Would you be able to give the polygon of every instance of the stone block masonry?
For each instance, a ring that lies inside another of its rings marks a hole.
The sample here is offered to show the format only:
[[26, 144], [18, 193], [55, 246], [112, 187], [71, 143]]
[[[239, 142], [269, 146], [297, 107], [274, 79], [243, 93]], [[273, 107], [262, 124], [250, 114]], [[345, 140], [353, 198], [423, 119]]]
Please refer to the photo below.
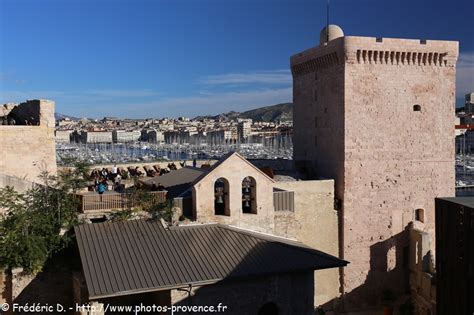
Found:
[[40, 182], [38, 177], [43, 171], [47, 171], [51, 174], [56, 174], [56, 157], [54, 137], [54, 128], [55, 124], [54, 115], [55, 102], [46, 100], [32, 100], [20, 104], [13, 108], [21, 118], [21, 113], [28, 113], [28, 117], [33, 117], [35, 112], [38, 120], [38, 125], [0, 125], [0, 174], [13, 176], [35, 182]]
[[346, 309], [364, 309], [380, 304], [383, 290], [390, 289], [398, 297], [408, 291], [408, 270], [404, 267], [408, 245], [407, 225], [415, 219], [416, 209], [423, 209], [424, 230], [434, 239], [434, 198], [440, 196], [454, 196], [454, 125], [452, 121], [455, 103], [455, 67], [458, 55], [458, 42], [345, 36], [292, 56], [291, 61], [294, 83], [294, 158], [296, 163], [314, 176], [335, 179], [336, 198], [341, 201], [339, 220], [340, 257], [351, 262], [341, 273], [341, 288], [344, 293], [344, 305]]

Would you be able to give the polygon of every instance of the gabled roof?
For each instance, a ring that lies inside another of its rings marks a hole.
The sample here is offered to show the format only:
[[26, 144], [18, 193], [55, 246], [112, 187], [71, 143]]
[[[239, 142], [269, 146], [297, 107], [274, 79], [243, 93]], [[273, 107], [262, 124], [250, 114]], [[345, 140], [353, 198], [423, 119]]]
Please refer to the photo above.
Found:
[[164, 186], [168, 192], [168, 198], [173, 198], [178, 196], [190, 188], [192, 183], [200, 176], [208, 171], [200, 168], [188, 167], [184, 167], [179, 169], [163, 175], [151, 178], [149, 177], [145, 179], [139, 180], [147, 186], [151, 187], [153, 183], [160, 184]]
[[200, 182], [203, 179], [208, 175], [210, 174], [216, 169], [230, 158], [233, 156], [235, 156], [239, 158], [247, 164], [257, 172], [261, 174], [266, 178], [273, 183], [276, 182], [264, 172], [258, 168], [238, 153], [236, 152], [230, 152], [225, 155], [221, 157], [221, 159], [210, 168], [207, 172], [208, 173], [204, 173], [200, 176], [193, 182], [191, 186], [193, 186]]
[[74, 227], [85, 278], [90, 299], [96, 299], [186, 287], [190, 285], [205, 285], [224, 280], [292, 272], [315, 270], [345, 266], [347, 262], [304, 245], [295, 241], [217, 224], [210, 224], [176, 227], [165, 229], [159, 221], [145, 220], [134, 220], [130, 221], [85, 224]]

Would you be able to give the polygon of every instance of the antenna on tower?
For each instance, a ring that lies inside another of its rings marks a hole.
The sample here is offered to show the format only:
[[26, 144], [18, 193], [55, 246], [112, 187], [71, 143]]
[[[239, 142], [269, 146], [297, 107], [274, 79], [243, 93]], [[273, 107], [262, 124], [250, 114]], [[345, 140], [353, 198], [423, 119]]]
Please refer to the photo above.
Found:
[[326, 32], [326, 42], [329, 42], [329, 0], [327, 0], [327, 15]]

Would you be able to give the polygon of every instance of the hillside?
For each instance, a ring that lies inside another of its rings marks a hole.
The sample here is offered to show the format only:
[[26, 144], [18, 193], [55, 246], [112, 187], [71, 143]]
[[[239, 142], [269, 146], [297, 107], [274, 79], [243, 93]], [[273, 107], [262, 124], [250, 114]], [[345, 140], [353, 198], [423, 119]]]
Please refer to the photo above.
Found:
[[237, 112], [233, 111], [226, 113], [221, 114], [214, 116], [199, 116], [194, 119], [217, 119], [221, 118], [225, 120], [230, 120], [240, 118], [251, 119], [254, 121], [258, 121], [273, 122], [281, 120], [284, 121], [292, 120], [293, 116], [293, 112], [292, 103], [283, 103], [279, 104], [273, 105], [250, 110], [243, 112]]

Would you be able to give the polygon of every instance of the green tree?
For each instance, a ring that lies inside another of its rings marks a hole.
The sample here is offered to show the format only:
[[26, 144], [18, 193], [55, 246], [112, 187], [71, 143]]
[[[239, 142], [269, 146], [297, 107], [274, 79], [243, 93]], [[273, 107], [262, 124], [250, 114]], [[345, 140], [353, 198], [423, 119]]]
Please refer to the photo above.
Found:
[[77, 217], [78, 201], [72, 193], [85, 186], [88, 178], [88, 166], [83, 163], [76, 163], [77, 167], [54, 177], [44, 172], [41, 177], [43, 184], [35, 186], [24, 193], [18, 193], [12, 187], [0, 188], [0, 208], [7, 210], [0, 218], [0, 266], [8, 268], [22, 267], [27, 272], [39, 272], [48, 258], [54, 253], [68, 246], [72, 239], [66, 232], [77, 223]]

